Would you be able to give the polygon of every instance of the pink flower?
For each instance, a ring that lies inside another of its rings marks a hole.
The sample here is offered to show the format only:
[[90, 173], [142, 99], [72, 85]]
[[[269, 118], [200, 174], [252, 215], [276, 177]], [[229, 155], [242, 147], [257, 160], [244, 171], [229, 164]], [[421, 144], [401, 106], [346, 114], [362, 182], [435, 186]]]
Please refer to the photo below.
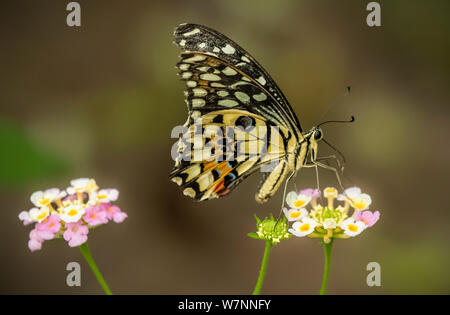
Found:
[[310, 199], [318, 198], [321, 194], [320, 190], [316, 189], [309, 188], [307, 189], [300, 190], [299, 194], [302, 194], [307, 195], [312, 198]]
[[116, 223], [120, 223], [122, 222], [128, 217], [126, 213], [122, 211], [121, 210], [119, 207], [115, 206], [113, 206], [109, 203], [103, 203], [99, 206], [105, 209], [107, 215], [107, 219], [112, 220]]
[[61, 226], [60, 219], [58, 215], [54, 214], [55, 215], [52, 215], [42, 222], [35, 225], [35, 229], [40, 238], [44, 240], [50, 240], [54, 238], [55, 233], [56, 233], [60, 230]]
[[86, 242], [88, 238], [87, 235], [89, 231], [88, 227], [84, 225], [83, 225], [81, 220], [77, 221], [79, 222], [71, 223], [66, 223], [65, 226], [68, 229], [64, 232], [63, 236], [66, 241], [68, 241], [68, 245], [71, 247], [76, 247], [81, 245]]
[[106, 210], [102, 207], [98, 206], [91, 206], [86, 208], [86, 212], [83, 218], [90, 226], [96, 226], [94, 225], [104, 224], [108, 222], [107, 214]]
[[299, 195], [301, 194], [309, 196], [311, 199], [311, 204], [314, 208], [316, 205], [316, 201], [319, 196], [320, 198], [321, 193], [320, 190], [316, 189], [309, 188], [307, 189], [300, 190]]
[[30, 237], [28, 244], [29, 249], [32, 251], [40, 250], [42, 247], [42, 243], [45, 241], [39, 235], [39, 234], [36, 229], [31, 230], [31, 231], [29, 235]]
[[357, 221], [361, 221], [366, 224], [367, 227], [370, 227], [374, 225], [379, 219], [380, 215], [379, 211], [377, 211], [373, 213], [370, 211], [356, 211], [354, 216], [354, 220]]
[[28, 243], [28, 246], [31, 251], [32, 251], [40, 250], [42, 247], [42, 243], [44, 242], [39, 242], [38, 240], [34, 239], [30, 239]]

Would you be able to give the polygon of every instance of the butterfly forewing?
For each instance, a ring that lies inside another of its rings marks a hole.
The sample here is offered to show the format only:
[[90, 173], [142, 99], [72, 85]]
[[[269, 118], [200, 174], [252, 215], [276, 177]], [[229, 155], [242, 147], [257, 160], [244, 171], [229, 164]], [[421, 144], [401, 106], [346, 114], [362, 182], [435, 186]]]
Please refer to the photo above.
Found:
[[[204, 26], [193, 24], [182, 24], [175, 29], [175, 43], [187, 53], [181, 55], [179, 66], [182, 78], [186, 79], [188, 88], [194, 84], [188, 79], [189, 75], [198, 72], [199, 79], [210, 78], [210, 86], [216, 86], [224, 85], [225, 91], [229, 92], [228, 98], [235, 98], [245, 104], [251, 112], [262, 115], [278, 125], [281, 125], [295, 132], [297, 136], [301, 137], [301, 128], [298, 119], [281, 91], [270, 76], [254, 58], [237, 44], [222, 34]], [[203, 71], [209, 71], [211, 75], [205, 74], [201, 75]], [[194, 66], [189, 64], [194, 62]]]

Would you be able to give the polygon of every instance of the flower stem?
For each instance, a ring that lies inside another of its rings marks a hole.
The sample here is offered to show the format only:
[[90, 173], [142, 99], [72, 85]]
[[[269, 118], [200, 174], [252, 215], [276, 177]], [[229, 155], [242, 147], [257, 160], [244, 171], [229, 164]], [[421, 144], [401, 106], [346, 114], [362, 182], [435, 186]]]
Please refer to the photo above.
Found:
[[324, 250], [325, 260], [323, 276], [322, 285], [320, 291], [320, 295], [325, 295], [326, 293], [327, 286], [328, 282], [329, 272], [331, 260], [331, 253], [333, 241], [333, 239], [331, 239], [329, 243], [322, 242]]
[[109, 288], [98, 268], [93, 258], [90, 250], [88, 246], [87, 242], [86, 242], [79, 246], [83, 256], [87, 262], [94, 274], [100, 284], [107, 295], [112, 295], [112, 293]]
[[266, 240], [264, 255], [262, 261], [258, 279], [255, 288], [253, 292], [253, 295], [259, 295], [260, 291], [262, 287], [265, 276], [270, 252], [272, 245], [272, 244], [271, 240]]

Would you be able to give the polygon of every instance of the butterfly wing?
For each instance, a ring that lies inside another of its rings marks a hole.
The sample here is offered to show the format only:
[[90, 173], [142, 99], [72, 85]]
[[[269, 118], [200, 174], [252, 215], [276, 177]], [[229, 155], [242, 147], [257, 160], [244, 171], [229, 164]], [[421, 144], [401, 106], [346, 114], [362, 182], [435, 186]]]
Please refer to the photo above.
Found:
[[[182, 188], [184, 194], [199, 200], [211, 199], [226, 195], [244, 179], [255, 171], [262, 165], [271, 164], [273, 171], [266, 177], [257, 195], [257, 200], [263, 202], [272, 196], [285, 177], [288, 169], [287, 156], [292, 150], [292, 144], [302, 138], [300, 125], [297, 118], [282, 93], [267, 73], [253, 58], [235, 43], [220, 33], [200, 25], [190, 24], [182, 24], [175, 29], [175, 43], [184, 50], [177, 65], [181, 77], [186, 83], [186, 98], [189, 114], [184, 131], [177, 144], [178, 157], [170, 178]], [[239, 127], [234, 129], [244, 141], [227, 136], [227, 127]], [[213, 137], [204, 136], [207, 130], [217, 130]], [[257, 151], [257, 155], [249, 153], [250, 148]]]
[[286, 155], [284, 141], [288, 133], [285, 128], [271, 125], [264, 117], [256, 115], [244, 110], [229, 109], [214, 111], [206, 114], [186, 127], [176, 145], [178, 156], [175, 166], [169, 178], [181, 187], [184, 194], [198, 200], [203, 200], [221, 197], [229, 193], [248, 176], [257, 170], [263, 165], [270, 165], [274, 167], [280, 163], [284, 164]]
[[223, 100], [223, 104], [232, 106], [233, 102], [227, 102], [228, 99], [238, 101], [239, 105], [244, 106], [250, 111], [265, 117], [277, 125], [283, 126], [295, 133], [297, 137], [301, 138], [301, 127], [297, 117], [281, 91], [270, 76], [254, 58], [237, 44], [224, 35], [204, 26], [193, 24], [181, 24], [174, 31], [175, 43], [186, 52], [181, 55], [181, 60], [178, 65], [182, 79], [187, 81], [188, 92], [195, 88], [193, 81], [197, 81], [199, 85], [208, 85], [219, 90], [224, 89], [223, 95], [228, 94], [222, 97], [208, 94], [202, 97], [206, 99], [212, 98], [210, 104], [217, 104], [216, 100]]

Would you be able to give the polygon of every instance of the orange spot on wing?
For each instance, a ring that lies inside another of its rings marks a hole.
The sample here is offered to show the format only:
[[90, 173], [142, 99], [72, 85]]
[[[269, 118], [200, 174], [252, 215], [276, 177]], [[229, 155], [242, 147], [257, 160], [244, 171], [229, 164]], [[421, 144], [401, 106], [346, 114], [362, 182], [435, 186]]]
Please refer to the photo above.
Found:
[[215, 188], [214, 188], [213, 192], [220, 196], [221, 196], [225, 195], [231, 191], [225, 187], [225, 183], [224, 180], [225, 176], [231, 172], [233, 168], [229, 167], [227, 161], [223, 161], [218, 163], [214, 160], [213, 161], [207, 162], [204, 165], [204, 172], [206, 172], [212, 169], [214, 169], [218, 171], [220, 171], [220, 176], [218, 180], [213, 184]]
[[214, 190], [215, 193], [220, 194], [219, 192], [224, 189], [225, 189], [224, 180], [223, 178], [219, 180]]

